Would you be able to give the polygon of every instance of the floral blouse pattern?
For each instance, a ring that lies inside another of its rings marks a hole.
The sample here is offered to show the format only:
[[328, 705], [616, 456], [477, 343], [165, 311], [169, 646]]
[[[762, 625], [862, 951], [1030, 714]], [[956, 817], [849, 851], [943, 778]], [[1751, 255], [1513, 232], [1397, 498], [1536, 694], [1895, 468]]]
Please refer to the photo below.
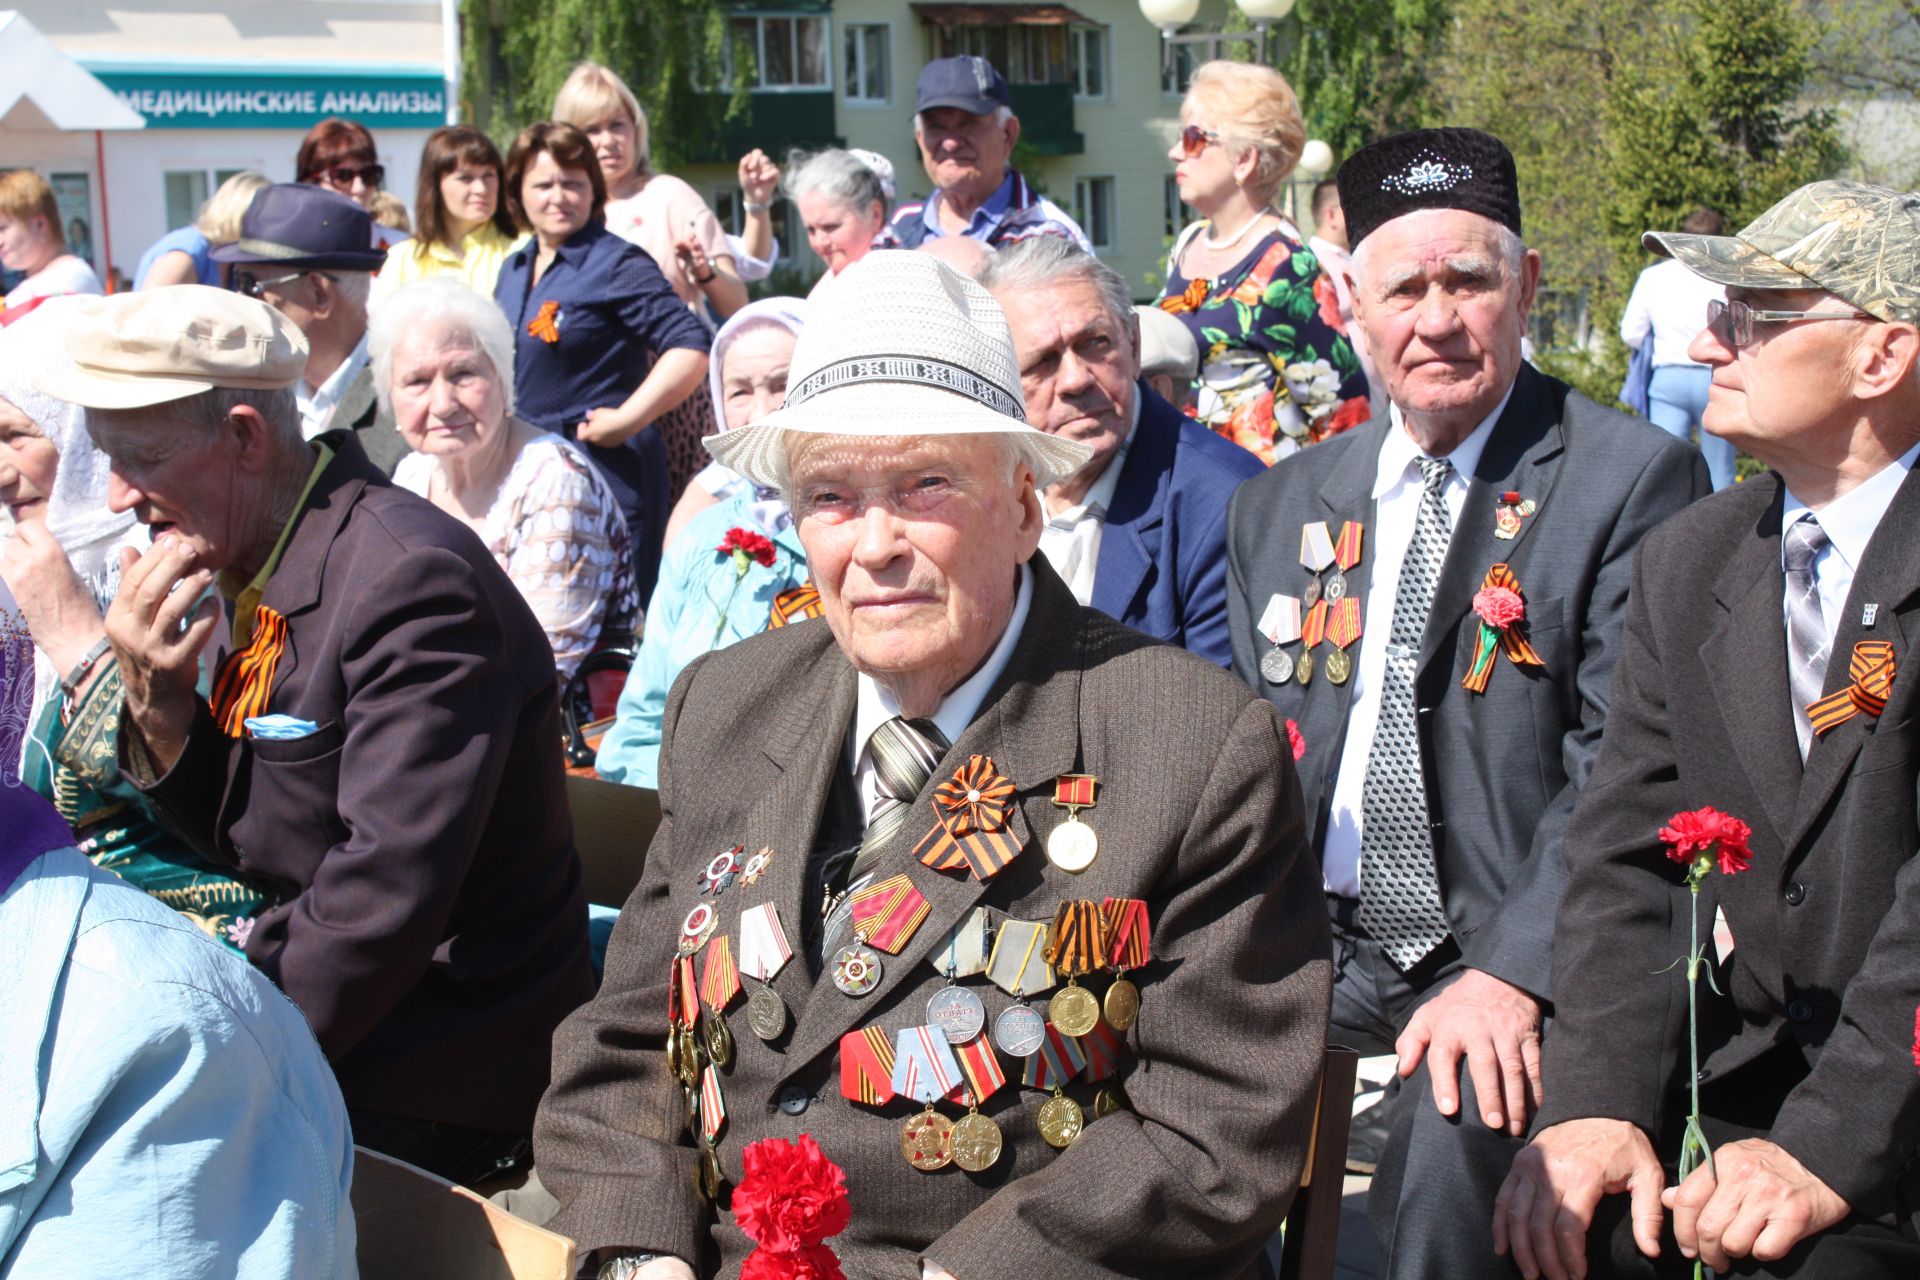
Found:
[[1179, 246], [1170, 259], [1167, 284], [1157, 305], [1192, 328], [1201, 354], [1201, 369], [1181, 407], [1190, 417], [1261, 457], [1269, 465], [1297, 450], [1368, 420], [1368, 385], [1340, 317], [1336, 290], [1314, 254], [1286, 230], [1276, 230], [1260, 241], [1242, 261], [1215, 279], [1188, 280], [1179, 269]]

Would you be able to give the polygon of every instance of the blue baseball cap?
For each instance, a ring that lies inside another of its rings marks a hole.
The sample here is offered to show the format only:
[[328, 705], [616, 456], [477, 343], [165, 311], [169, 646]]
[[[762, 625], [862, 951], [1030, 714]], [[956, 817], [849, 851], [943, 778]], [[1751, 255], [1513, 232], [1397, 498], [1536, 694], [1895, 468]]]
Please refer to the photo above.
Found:
[[275, 264], [299, 269], [377, 272], [385, 260], [385, 251], [373, 248], [371, 215], [348, 197], [312, 184], [280, 184], [264, 187], [256, 192], [242, 219], [240, 240], [212, 250], [210, 256], [218, 261], [242, 265]]
[[952, 107], [977, 115], [991, 114], [999, 107], [1012, 107], [1006, 80], [988, 59], [977, 56], [957, 56], [929, 62], [923, 69], [918, 79], [916, 113], [939, 107]]

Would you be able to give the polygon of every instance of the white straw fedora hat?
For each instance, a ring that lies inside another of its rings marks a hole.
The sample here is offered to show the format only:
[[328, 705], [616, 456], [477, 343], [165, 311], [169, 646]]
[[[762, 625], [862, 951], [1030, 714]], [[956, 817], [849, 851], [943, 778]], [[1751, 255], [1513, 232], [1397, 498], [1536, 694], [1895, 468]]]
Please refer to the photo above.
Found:
[[1041, 487], [1073, 474], [1091, 458], [1091, 448], [1027, 425], [1017, 360], [1003, 311], [987, 291], [930, 256], [910, 251], [876, 251], [848, 269], [811, 313], [793, 351], [783, 408], [755, 423], [704, 439], [714, 457], [762, 487], [784, 487], [787, 474], [787, 435], [794, 432], [877, 437], [1006, 434], [1022, 448]]

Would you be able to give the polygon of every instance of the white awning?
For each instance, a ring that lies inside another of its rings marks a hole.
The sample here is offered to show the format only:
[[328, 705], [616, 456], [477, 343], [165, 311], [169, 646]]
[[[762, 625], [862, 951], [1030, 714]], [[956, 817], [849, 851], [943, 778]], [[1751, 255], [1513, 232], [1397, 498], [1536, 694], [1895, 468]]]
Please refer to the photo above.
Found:
[[145, 119], [126, 105], [91, 74], [57, 48], [23, 15], [13, 10], [0, 10], [0, 64], [9, 70], [0, 80], [0, 132], [46, 132], [144, 129]]

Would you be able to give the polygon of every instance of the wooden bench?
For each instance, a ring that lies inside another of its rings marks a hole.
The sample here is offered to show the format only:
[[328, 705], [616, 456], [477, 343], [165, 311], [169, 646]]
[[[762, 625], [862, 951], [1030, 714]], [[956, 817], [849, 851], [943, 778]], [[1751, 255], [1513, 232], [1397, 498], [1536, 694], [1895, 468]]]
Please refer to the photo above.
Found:
[[1351, 1126], [1354, 1086], [1359, 1054], [1341, 1046], [1326, 1049], [1315, 1124], [1300, 1187], [1284, 1221], [1278, 1280], [1330, 1280], [1334, 1273], [1343, 1195], [1347, 1144]]

